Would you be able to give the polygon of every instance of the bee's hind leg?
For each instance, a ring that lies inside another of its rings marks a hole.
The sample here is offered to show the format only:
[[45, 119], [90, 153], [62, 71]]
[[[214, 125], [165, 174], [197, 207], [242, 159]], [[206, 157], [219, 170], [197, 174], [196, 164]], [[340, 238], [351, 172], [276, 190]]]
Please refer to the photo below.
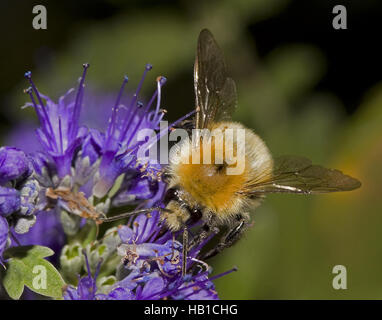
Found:
[[238, 223], [225, 234], [217, 246], [209, 251], [203, 255], [202, 254], [201, 260], [205, 260], [214, 256], [222, 251], [226, 248], [230, 247], [231, 246], [238, 241], [243, 233], [247, 228], [248, 224], [248, 219], [241, 215], [237, 216]]

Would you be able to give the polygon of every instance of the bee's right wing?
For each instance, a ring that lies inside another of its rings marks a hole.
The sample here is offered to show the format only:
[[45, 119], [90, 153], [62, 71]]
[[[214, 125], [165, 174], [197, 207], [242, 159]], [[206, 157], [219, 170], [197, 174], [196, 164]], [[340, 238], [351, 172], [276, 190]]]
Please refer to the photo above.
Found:
[[360, 187], [361, 183], [356, 179], [344, 174], [338, 170], [325, 168], [318, 165], [313, 165], [311, 161], [303, 157], [291, 156], [284, 156], [276, 159], [272, 176], [269, 178], [259, 182], [254, 181], [248, 184], [245, 189], [241, 193], [249, 195], [272, 193], [286, 193], [309, 194], [315, 194], [342, 191], [349, 191]]
[[223, 120], [229, 120], [236, 107], [237, 102], [236, 93], [236, 86], [234, 81], [227, 76], [223, 53], [219, 47], [210, 31], [206, 29], [201, 31], [198, 40], [197, 51], [194, 69], [194, 85], [196, 100], [196, 107], [195, 128], [200, 129], [205, 128], [214, 121]]

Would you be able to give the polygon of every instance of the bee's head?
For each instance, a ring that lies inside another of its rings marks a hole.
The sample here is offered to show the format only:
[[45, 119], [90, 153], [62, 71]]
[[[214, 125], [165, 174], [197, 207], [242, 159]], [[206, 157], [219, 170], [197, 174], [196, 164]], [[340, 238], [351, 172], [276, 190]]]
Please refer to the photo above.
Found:
[[190, 213], [188, 208], [186, 204], [181, 202], [177, 196], [177, 190], [174, 188], [169, 188], [165, 196], [164, 201], [166, 208], [166, 212], [161, 213], [161, 219], [165, 221], [168, 229], [174, 232], [180, 230], [186, 223], [190, 217]]

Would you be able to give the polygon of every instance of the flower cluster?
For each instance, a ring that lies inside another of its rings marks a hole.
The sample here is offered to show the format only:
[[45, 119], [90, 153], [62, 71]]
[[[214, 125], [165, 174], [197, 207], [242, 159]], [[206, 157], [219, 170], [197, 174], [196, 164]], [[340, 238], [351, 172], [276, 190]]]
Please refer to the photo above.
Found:
[[0, 263], [3, 264], [3, 260], [2, 255], [5, 249], [11, 243], [10, 235], [14, 232], [18, 234], [23, 234], [29, 231], [30, 227], [35, 223], [36, 219], [35, 214], [39, 207], [38, 203], [40, 188], [39, 183], [33, 178], [32, 174], [33, 170], [27, 155], [22, 151], [16, 148], [8, 147], [2, 147], [0, 150]]
[[[222, 274], [209, 279], [211, 270], [209, 266], [196, 258], [203, 244], [191, 251], [188, 256], [189, 265], [195, 271], [185, 276], [181, 275], [182, 246], [178, 241], [171, 239], [172, 235], [169, 232], [158, 238], [158, 215], [149, 216], [141, 215], [134, 220], [132, 229], [128, 226], [121, 226], [117, 229], [107, 231], [107, 237], [115, 237], [114, 241], [108, 241], [106, 246], [109, 250], [112, 243], [117, 244], [117, 250], [119, 257], [116, 276], [100, 277], [102, 273], [102, 264], [103, 258], [98, 256], [98, 260], [91, 259], [95, 251], [82, 249], [85, 257], [85, 265], [88, 275], [79, 279], [77, 288], [71, 286], [65, 287], [64, 298], [68, 300], [140, 300], [181, 299], [196, 300], [209, 299], [218, 299], [212, 280], [234, 270]], [[91, 261], [98, 262], [92, 266]], [[107, 248], [103, 256], [107, 256]]]
[[[26, 154], [21, 150], [10, 147], [0, 147], [0, 263], [6, 265], [8, 261], [2, 256], [9, 246], [36, 245], [49, 246], [56, 254], [49, 259], [57, 266], [66, 284], [63, 289], [63, 299], [217, 299], [209, 266], [198, 258], [199, 253], [209, 238], [190, 251], [187, 257], [187, 276], [182, 276], [182, 244], [175, 239], [179, 236], [168, 231], [164, 226], [158, 210], [119, 221], [119, 225], [103, 222], [99, 217], [112, 217], [135, 207], [139, 209], [163, 206], [162, 200], [167, 186], [161, 179], [163, 169], [158, 163], [141, 163], [137, 154], [144, 143], [137, 138], [140, 130], [149, 129], [157, 131], [156, 140], [164, 136], [159, 125], [165, 113], [161, 106], [161, 90], [166, 81], [164, 77], [157, 77], [155, 92], [146, 104], [139, 97], [147, 73], [152, 69], [152, 65], [146, 65], [142, 78], [134, 94], [130, 96], [123, 94], [129, 78], [125, 76], [115, 101], [104, 106], [111, 109], [111, 115], [107, 126], [104, 131], [82, 125], [80, 119], [84, 99], [85, 79], [89, 66], [85, 64], [77, 89], [71, 89], [56, 103], [37, 89], [30, 71], [24, 74], [30, 86], [26, 91], [32, 101], [25, 106], [34, 108], [41, 126], [36, 131], [42, 150]], [[190, 115], [186, 115], [170, 126], [171, 128]]]

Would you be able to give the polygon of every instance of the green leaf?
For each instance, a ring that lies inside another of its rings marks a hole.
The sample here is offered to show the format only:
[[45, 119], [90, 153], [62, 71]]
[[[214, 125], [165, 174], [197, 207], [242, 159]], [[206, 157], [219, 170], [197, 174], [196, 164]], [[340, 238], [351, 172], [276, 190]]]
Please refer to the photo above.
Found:
[[43, 258], [51, 256], [55, 253], [54, 252], [51, 248], [36, 245], [34, 246], [21, 246], [13, 247], [9, 249], [4, 252], [4, 256], [6, 259], [11, 258], [17, 258], [21, 259], [27, 256], [32, 256], [38, 258]]
[[7, 292], [9, 296], [13, 299], [19, 299], [23, 292], [24, 288], [24, 281], [23, 283], [24, 274], [28, 273], [27, 269], [23, 263], [16, 259], [14, 260], [8, 262], [6, 273], [3, 279], [3, 285]]
[[8, 249], [4, 253], [4, 258], [9, 259], [7, 262], [7, 267], [3, 280], [3, 284], [9, 296], [13, 299], [19, 299], [23, 292], [24, 286], [26, 286], [31, 290], [42, 295], [55, 298], [62, 298], [62, 289], [65, 283], [60, 274], [51, 263], [43, 258], [53, 255], [54, 253], [50, 248], [39, 246], [21, 246]]

